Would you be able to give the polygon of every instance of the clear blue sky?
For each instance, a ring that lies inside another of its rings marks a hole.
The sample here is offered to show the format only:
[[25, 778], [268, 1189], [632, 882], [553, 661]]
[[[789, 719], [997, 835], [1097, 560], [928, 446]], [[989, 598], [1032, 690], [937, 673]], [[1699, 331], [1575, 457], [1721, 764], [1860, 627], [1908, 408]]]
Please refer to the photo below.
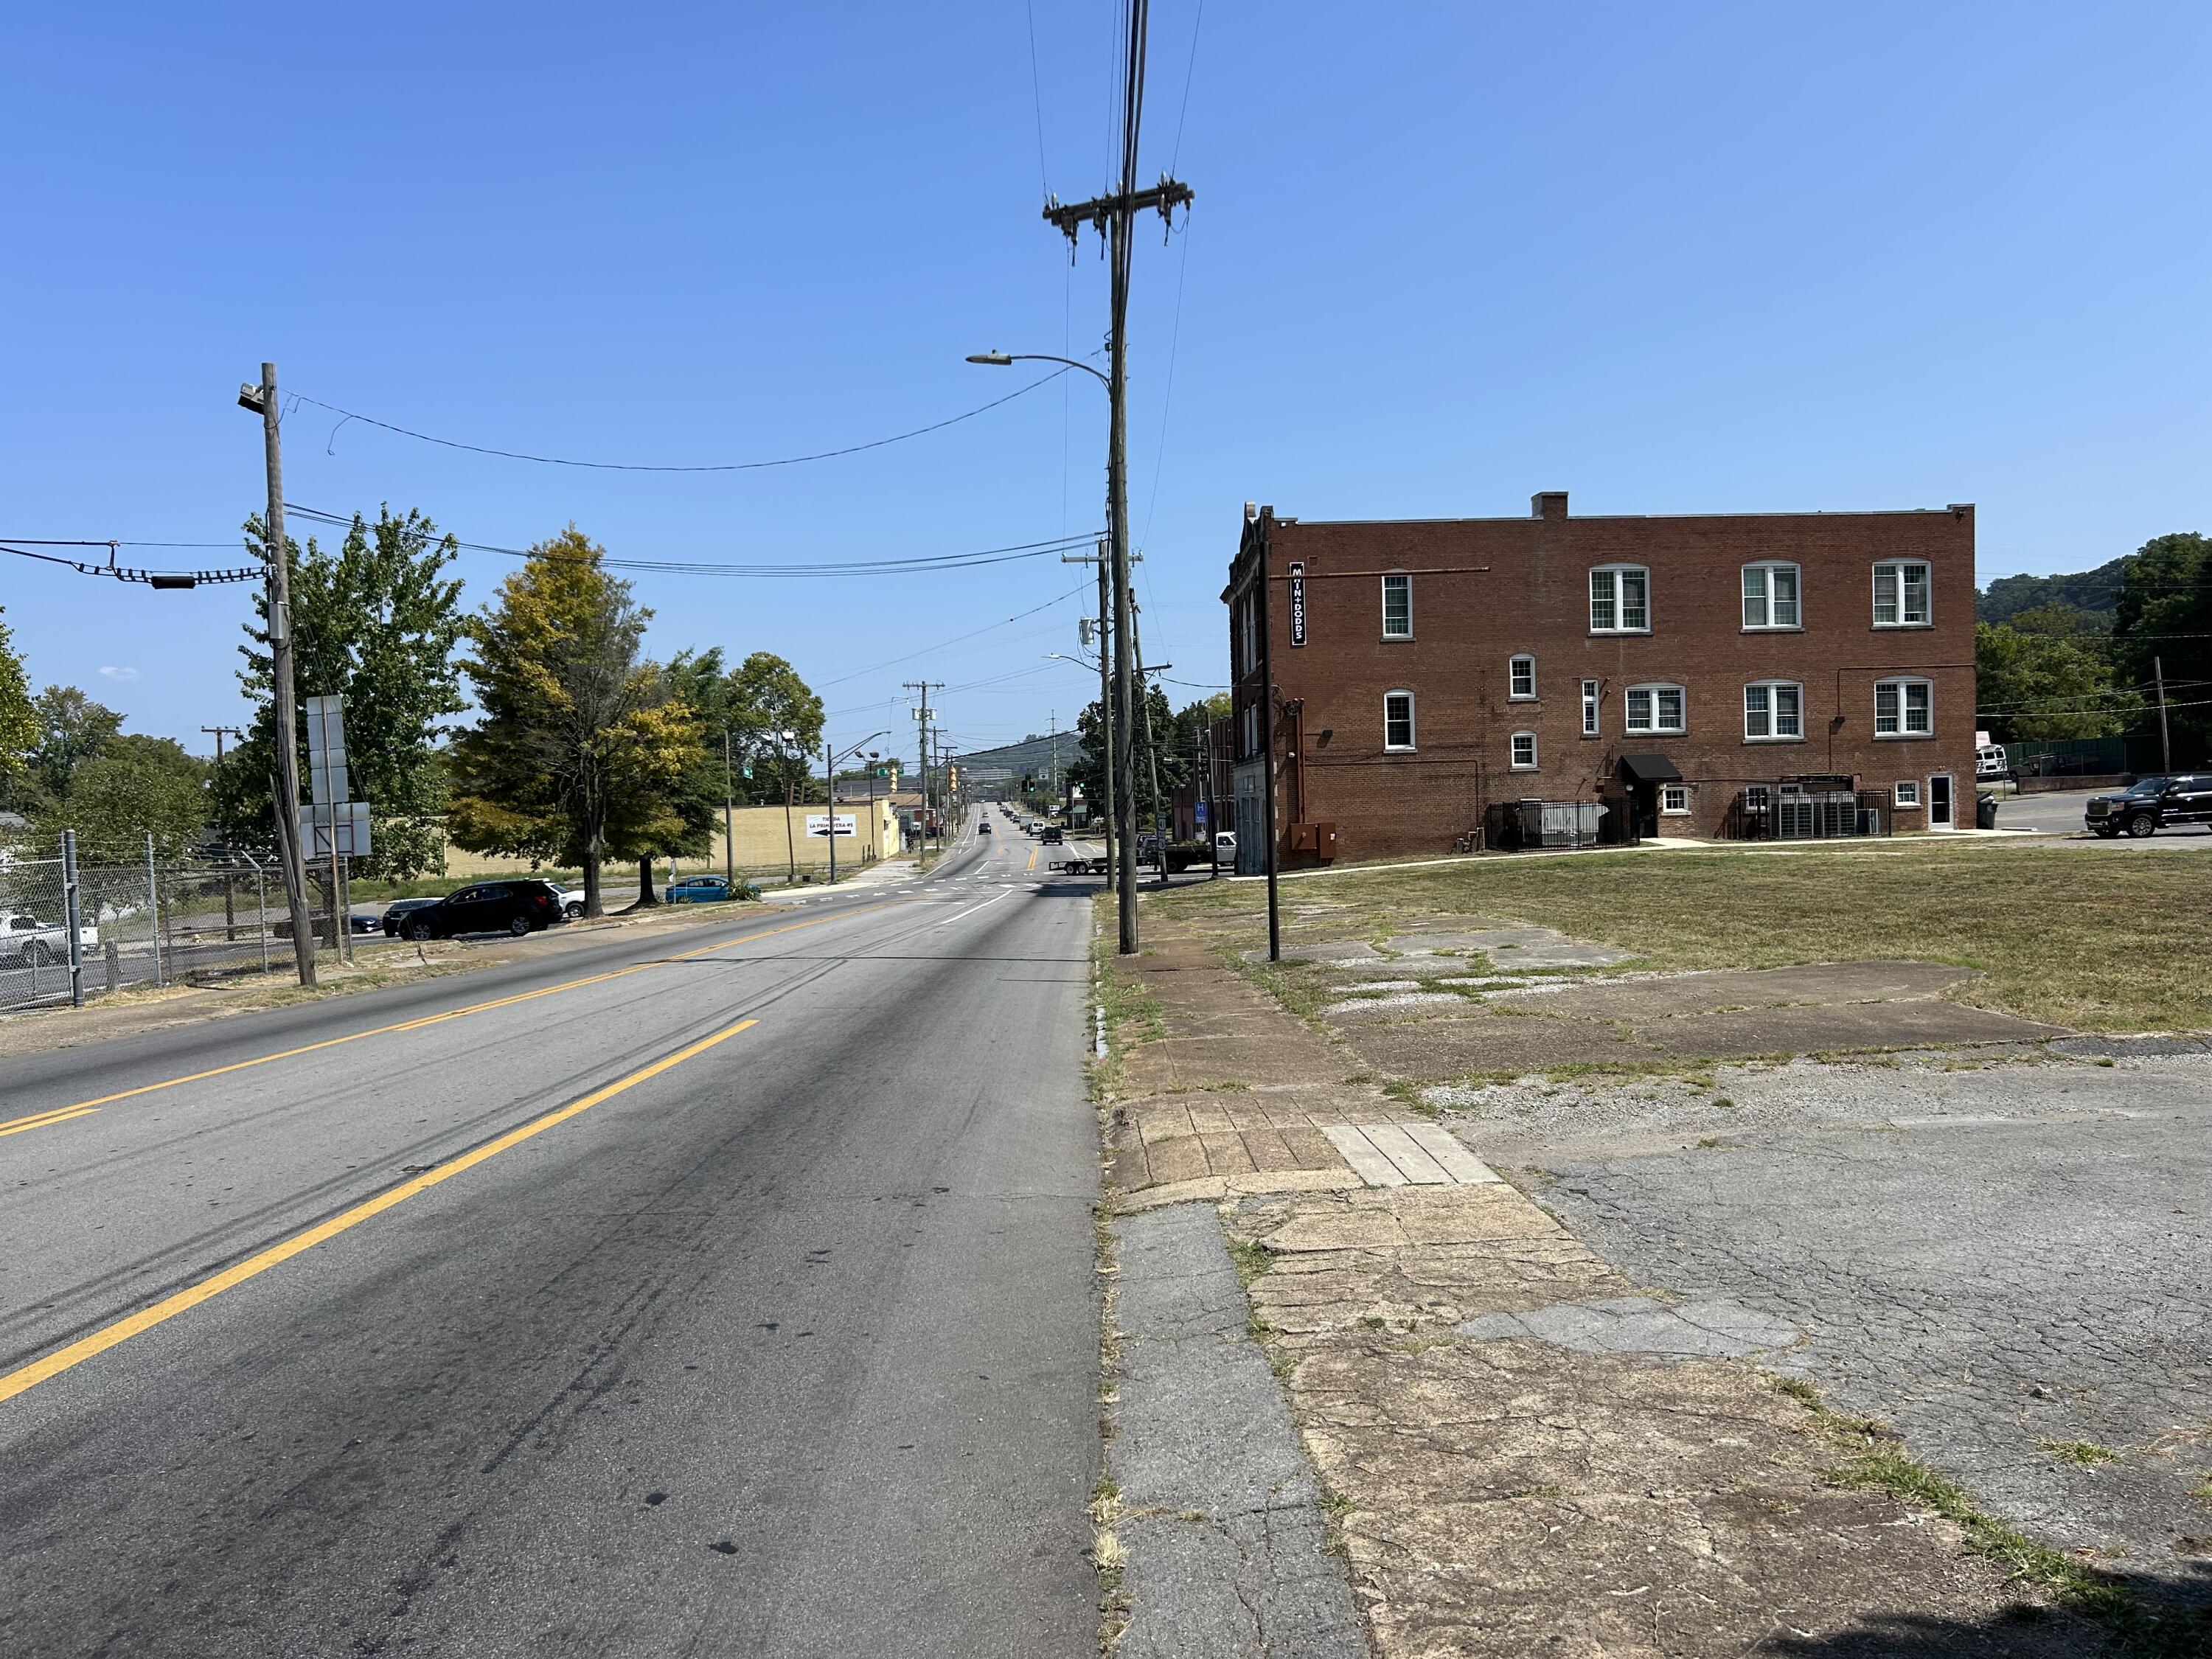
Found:
[[[1191, 0], [1158, 0], [1143, 174], [1175, 166], [1199, 192], [1188, 234], [1138, 244], [1130, 449], [1149, 655], [1200, 684], [1225, 678], [1218, 594], [1246, 498], [1306, 518], [1515, 514], [1551, 487], [1592, 513], [1980, 505], [1982, 576], [2088, 568], [2169, 530], [2212, 527], [2207, 283], [2212, 232], [2202, 94], [2212, 58], [2212, 8], [2162, 5], [1380, 7], [1212, 1], [1194, 34]], [[1113, 7], [1036, 0], [1036, 82], [1023, 4], [949, 6], [137, 6], [33, 8], [11, 24], [7, 258], [0, 264], [0, 535], [225, 541], [261, 498], [259, 430], [232, 396], [269, 356], [293, 389], [465, 441], [596, 459], [686, 464], [763, 459], [862, 441], [960, 412], [1022, 382], [961, 362], [974, 349], [1092, 351], [1104, 328], [1104, 269], [1091, 242], [1073, 264], [1037, 207], [1103, 188], [1111, 157]], [[416, 505], [467, 540], [522, 545], [573, 521], [624, 556], [770, 560], [948, 552], [1083, 532], [1101, 523], [1103, 397], [1073, 378], [948, 432], [850, 459], [731, 477], [574, 472], [435, 450], [303, 408], [288, 423], [287, 495], [336, 511]], [[914, 663], [875, 666], [1054, 599], [1087, 573], [1042, 562], [845, 583], [645, 576], [655, 648], [775, 649], [823, 685], [841, 738], [910, 727], [897, 682], [1022, 677], [944, 695], [946, 726], [971, 749], [1069, 720], [1095, 682], [1041, 653], [1073, 648], [1079, 599]], [[3, 560], [0, 596], [37, 682], [76, 682], [150, 732], [186, 738], [242, 713], [233, 676], [244, 589], [155, 594]], [[472, 600], [508, 566], [469, 556]]]

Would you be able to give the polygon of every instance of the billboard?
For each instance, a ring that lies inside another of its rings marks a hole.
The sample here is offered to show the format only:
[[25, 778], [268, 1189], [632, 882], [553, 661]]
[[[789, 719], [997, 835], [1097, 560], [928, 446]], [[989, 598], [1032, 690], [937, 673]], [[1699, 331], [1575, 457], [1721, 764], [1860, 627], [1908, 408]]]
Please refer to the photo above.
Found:
[[[805, 818], [805, 835], [811, 838], [830, 838], [830, 814], [810, 814]], [[857, 836], [857, 814], [840, 812], [835, 815], [836, 826], [835, 834], [836, 837], [852, 837]]]

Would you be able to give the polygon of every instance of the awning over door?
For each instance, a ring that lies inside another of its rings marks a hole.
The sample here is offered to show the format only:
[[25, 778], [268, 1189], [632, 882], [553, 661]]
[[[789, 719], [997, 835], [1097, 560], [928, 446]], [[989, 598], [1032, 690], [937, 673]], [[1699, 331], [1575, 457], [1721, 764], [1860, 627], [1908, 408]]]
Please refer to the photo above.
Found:
[[1682, 781], [1682, 775], [1672, 760], [1664, 755], [1644, 754], [1621, 756], [1618, 764], [1620, 774], [1629, 781], [1647, 783]]

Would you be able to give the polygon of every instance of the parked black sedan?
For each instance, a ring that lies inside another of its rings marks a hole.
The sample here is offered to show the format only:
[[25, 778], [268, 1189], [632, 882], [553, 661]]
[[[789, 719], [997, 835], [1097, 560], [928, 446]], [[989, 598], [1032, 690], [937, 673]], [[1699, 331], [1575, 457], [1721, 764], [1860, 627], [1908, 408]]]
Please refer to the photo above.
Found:
[[532, 878], [474, 884], [400, 916], [398, 931], [406, 939], [417, 941], [473, 933], [503, 932], [520, 937], [553, 925], [563, 918], [561, 902], [548, 883]]

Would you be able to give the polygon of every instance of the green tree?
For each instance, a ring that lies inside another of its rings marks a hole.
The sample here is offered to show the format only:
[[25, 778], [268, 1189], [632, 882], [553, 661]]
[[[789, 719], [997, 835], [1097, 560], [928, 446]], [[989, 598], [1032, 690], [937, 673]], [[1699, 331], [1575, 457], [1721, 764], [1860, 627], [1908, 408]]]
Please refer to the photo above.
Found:
[[207, 765], [172, 740], [127, 733], [112, 738], [100, 753], [76, 768], [66, 796], [50, 804], [35, 821], [41, 833], [57, 836], [64, 828], [74, 830], [87, 856], [94, 860], [135, 860], [150, 833], [160, 854], [173, 857], [190, 851], [203, 837], [209, 814]]
[[[440, 743], [449, 732], [448, 717], [464, 709], [455, 653], [465, 629], [459, 580], [444, 573], [458, 555], [458, 544], [417, 510], [394, 516], [386, 506], [373, 525], [357, 514], [336, 550], [325, 550], [311, 537], [304, 556], [289, 538], [295, 686], [301, 696], [342, 696], [352, 788], [370, 807], [373, 854], [357, 867], [374, 877], [404, 878], [444, 869], [441, 824], [448, 792]], [[217, 820], [232, 836], [265, 843], [273, 841], [273, 706], [264, 598], [256, 595], [259, 624], [248, 624], [240, 682], [258, 708], [246, 737], [225, 764], [217, 785]], [[246, 524], [249, 547], [266, 557], [266, 537], [258, 518]]]
[[525, 567], [502, 581], [495, 601], [467, 624], [473, 655], [465, 663], [483, 718], [452, 746], [454, 793], [448, 821], [453, 839], [463, 848], [573, 865], [583, 871], [586, 915], [601, 915], [601, 870], [607, 857], [635, 857], [682, 834], [683, 822], [672, 798], [701, 750], [697, 720], [658, 666], [642, 657], [643, 634], [651, 612], [635, 605], [629, 585], [607, 576], [603, 550], [573, 527], [532, 549]]
[[27, 677], [21, 657], [13, 649], [10, 634], [4, 622], [0, 622], [0, 787], [12, 799], [17, 781], [27, 767], [38, 746], [41, 725], [29, 692]]
[[[2194, 532], [2162, 536], [2147, 543], [2128, 565], [2116, 605], [2112, 655], [2120, 678], [2139, 688], [2148, 688], [2161, 668], [2171, 706], [2169, 719], [2174, 764], [2180, 768], [2212, 757], [2212, 539]], [[2137, 722], [2137, 729], [2156, 731], [2156, 714], [2151, 711]]]
[[2047, 633], [2029, 632], [2010, 624], [1980, 623], [1975, 627], [1978, 724], [1999, 743], [2104, 737], [2124, 732], [2141, 715], [2142, 699], [2115, 687], [2109, 662], [2099, 641]]
[[784, 658], [764, 650], [750, 653], [730, 678], [727, 717], [732, 736], [732, 756], [750, 763], [753, 777], [738, 781], [739, 800], [756, 805], [779, 804], [788, 799], [810, 799], [812, 792], [809, 759], [820, 750], [825, 720], [823, 702]]
[[122, 715], [93, 701], [76, 687], [48, 686], [33, 702], [40, 732], [32, 761], [30, 782], [42, 807], [69, 797], [77, 769], [105, 751], [121, 729]]
[[[1132, 765], [1137, 819], [1139, 828], [1154, 828], [1153, 746], [1157, 745], [1158, 797], [1162, 815], [1169, 813], [1175, 790], [1188, 783], [1194, 772], [1196, 722], [1207, 705], [1194, 702], [1179, 714], [1172, 711], [1164, 691], [1155, 684], [1146, 686], [1132, 732]], [[1078, 717], [1079, 753], [1066, 769], [1068, 779], [1083, 786], [1085, 799], [1103, 811], [1106, 759], [1099, 704], [1095, 699]], [[1147, 738], [1146, 713], [1151, 717]]]

